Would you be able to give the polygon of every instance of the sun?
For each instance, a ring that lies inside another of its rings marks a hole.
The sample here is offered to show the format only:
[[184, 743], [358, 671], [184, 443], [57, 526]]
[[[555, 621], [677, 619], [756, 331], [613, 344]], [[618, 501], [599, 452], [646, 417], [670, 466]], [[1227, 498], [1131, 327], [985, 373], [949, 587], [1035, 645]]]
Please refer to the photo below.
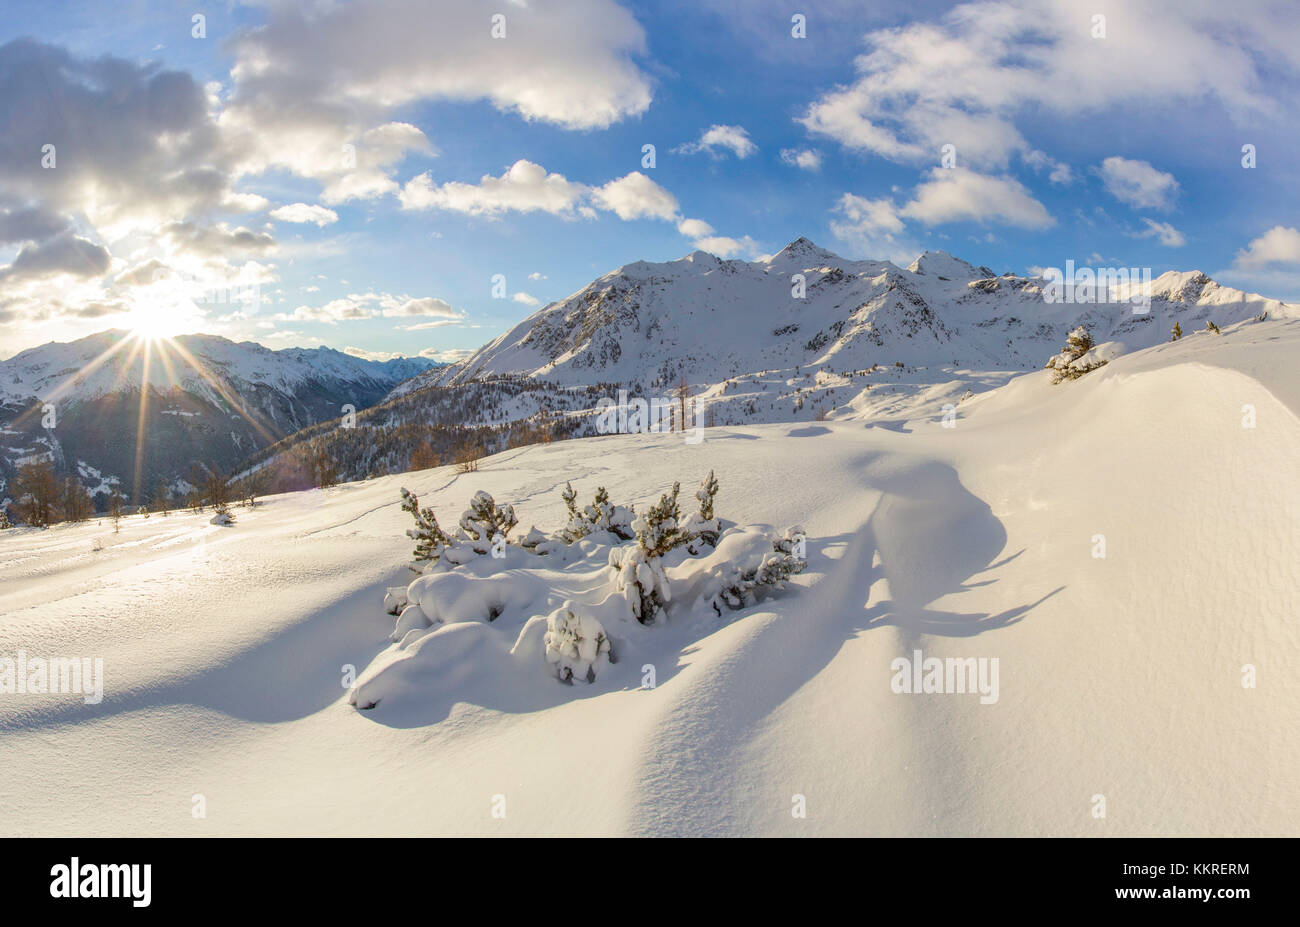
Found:
[[169, 338], [178, 333], [178, 322], [184, 321], [180, 314], [169, 310], [159, 305], [136, 305], [126, 317], [126, 321], [132, 334], [140, 340], [151, 342]]

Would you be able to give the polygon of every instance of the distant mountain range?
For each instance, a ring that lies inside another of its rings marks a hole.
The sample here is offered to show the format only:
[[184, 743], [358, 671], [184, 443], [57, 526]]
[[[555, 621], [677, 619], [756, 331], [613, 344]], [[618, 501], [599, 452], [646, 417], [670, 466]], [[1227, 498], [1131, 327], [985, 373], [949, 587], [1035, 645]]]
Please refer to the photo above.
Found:
[[1221, 328], [1256, 318], [1296, 318], [1300, 307], [1222, 286], [1199, 271], [1163, 273], [1140, 288], [1136, 313], [1132, 287], [1115, 287], [1123, 302], [1097, 302], [1110, 288], [1053, 290], [1070, 277], [1000, 275], [943, 252], [926, 252], [905, 269], [884, 261], [852, 261], [799, 238], [767, 260], [722, 260], [700, 250], [674, 262], [629, 264], [544, 307], [457, 364], [431, 369], [398, 384], [383, 401], [360, 415], [353, 431], [313, 427], [258, 455], [257, 465], [322, 453], [338, 463], [344, 481], [410, 468], [417, 445], [428, 444], [439, 461], [454, 460], [466, 428], [478, 429], [481, 447], [490, 452], [544, 435], [563, 437], [598, 433], [594, 410], [601, 399], [616, 400], [618, 392], [668, 399], [685, 383], [700, 424], [726, 425], [848, 417], [887, 426], [928, 415], [1043, 365], [1064, 346], [1067, 332], [1083, 324], [1108, 357], [1166, 342], [1175, 323], [1190, 335], [1212, 321]]
[[[684, 377], [697, 394], [732, 378], [764, 370], [822, 368], [845, 371], [881, 364], [980, 370], [1025, 370], [1040, 367], [1075, 325], [1087, 325], [1096, 343], [1115, 342], [1128, 351], [1167, 341], [1176, 320], [1189, 332], [1211, 319], [1221, 326], [1257, 316], [1292, 317], [1300, 308], [1220, 285], [1201, 272], [1168, 272], [1149, 282], [1150, 311], [1134, 314], [1132, 303], [1047, 302], [1049, 281], [1043, 277], [1022, 277], [977, 267], [944, 252], [926, 252], [905, 269], [884, 261], [852, 261], [799, 238], [768, 259], [753, 262], [722, 260], [701, 250], [674, 262], [628, 264], [596, 280], [566, 299], [547, 305], [459, 363], [428, 372], [397, 387], [397, 395], [429, 385], [454, 385], [510, 373], [569, 385], [599, 380], [643, 383], [650, 388], [666, 388]], [[1068, 296], [1090, 298], [1082, 288]]]
[[[155, 350], [146, 379], [141, 351], [132, 352], [126, 332], [104, 332], [70, 344], [44, 344], [0, 363], [0, 478], [8, 478], [20, 462], [43, 454], [102, 493], [115, 478], [126, 493], [138, 486], [149, 496], [160, 480], [178, 486], [197, 459], [228, 472], [268, 469], [268, 488], [300, 488], [307, 459], [329, 459], [343, 481], [410, 468], [413, 460], [449, 462], [470, 442], [486, 453], [542, 438], [597, 434], [596, 403], [625, 389], [631, 395], [669, 397], [685, 384], [700, 424], [723, 425], [833, 417], [887, 425], [928, 414], [1042, 365], [1063, 347], [1067, 332], [1083, 324], [1104, 354], [1113, 355], [1165, 343], [1175, 323], [1190, 336], [1211, 321], [1221, 328], [1254, 319], [1300, 318], [1299, 307], [1220, 285], [1199, 271], [1163, 273], [1140, 289], [1145, 297], [1135, 313], [1130, 288], [1116, 287], [1124, 301], [1106, 302], [1107, 288], [1059, 290], [1057, 277], [1003, 275], [942, 252], [926, 252], [905, 269], [887, 261], [852, 261], [800, 237], [771, 257], [757, 261], [722, 260], [701, 250], [669, 263], [631, 263], [544, 307], [455, 365], [438, 365], [421, 357], [372, 362], [325, 348], [281, 350], [199, 334], [176, 339], [169, 373]], [[356, 428], [334, 427], [346, 404], [357, 409]], [[58, 425], [43, 429], [40, 412], [44, 402], [54, 402]], [[146, 437], [137, 460], [136, 435], [140, 420]]]
[[259, 344], [200, 334], [147, 343], [128, 332], [112, 329], [68, 343], [47, 343], [0, 362], [0, 479], [7, 484], [20, 464], [42, 457], [52, 460], [58, 473], [76, 473], [91, 492], [106, 496], [115, 482], [128, 500], [150, 498], [160, 483], [179, 489], [197, 462], [227, 472], [250, 454], [304, 427], [343, 415], [347, 405], [361, 410], [380, 400], [401, 381], [438, 365], [430, 359], [401, 357], [386, 361], [367, 360], [327, 348], [271, 350]]

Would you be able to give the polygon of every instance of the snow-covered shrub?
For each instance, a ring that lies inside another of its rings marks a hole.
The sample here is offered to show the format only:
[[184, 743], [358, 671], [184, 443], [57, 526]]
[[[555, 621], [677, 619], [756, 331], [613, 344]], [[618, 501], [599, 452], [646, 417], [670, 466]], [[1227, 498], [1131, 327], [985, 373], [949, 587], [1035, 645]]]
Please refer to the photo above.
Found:
[[0, 505], [0, 530], [7, 529], [13, 527], [12, 523], [9, 518], [7, 513], [4, 508]]
[[623, 540], [630, 540], [635, 536], [631, 526], [635, 515], [632, 508], [613, 504], [605, 487], [598, 487], [592, 503], [580, 510], [576, 502], [576, 491], [567, 483], [561, 494], [569, 515], [569, 520], [558, 536], [567, 543], [573, 543], [591, 534], [602, 531], [611, 532]]
[[224, 526], [234, 525], [235, 517], [228, 507], [225, 503], [219, 503], [214, 510], [215, 513], [210, 520], [210, 524]]
[[803, 528], [796, 526], [789, 528], [781, 535], [772, 539], [772, 551], [766, 554], [757, 566], [747, 567], [730, 566], [716, 569], [700, 601], [720, 616], [723, 606], [733, 609], [750, 607], [766, 596], [784, 589], [786, 580], [805, 569], [806, 562], [801, 555], [804, 536]]
[[563, 682], [570, 684], [575, 680], [591, 683], [611, 660], [610, 640], [599, 620], [575, 610], [572, 601], [566, 601], [561, 607], [547, 617], [547, 628], [544, 640], [546, 660], [552, 665], [557, 677]]
[[1105, 365], [1107, 361], [1097, 357], [1094, 351], [1094, 343], [1086, 328], [1082, 324], [1068, 334], [1066, 347], [1058, 354], [1049, 359], [1044, 368], [1052, 369], [1051, 382], [1057, 384], [1064, 380], [1073, 380]]
[[657, 623], [664, 617], [664, 609], [671, 597], [668, 580], [660, 557], [651, 555], [645, 548], [638, 544], [611, 548], [609, 552], [609, 565], [615, 572], [616, 587], [628, 603], [633, 617], [643, 624], [649, 625]]
[[1212, 321], [1207, 319], [1206, 326], [1206, 331], [1215, 334], [1222, 334], [1222, 333], [1218, 326]]
[[392, 615], [398, 615], [408, 603], [407, 592], [407, 586], [403, 586], [389, 587], [386, 591], [384, 599], [384, 608], [386, 613]]
[[699, 502], [699, 511], [686, 517], [683, 527], [692, 538], [688, 545], [692, 554], [698, 554], [701, 548], [694, 543], [698, 538], [699, 544], [716, 547], [721, 527], [714, 510], [714, 502], [719, 486], [712, 470], [708, 474], [694, 495]]
[[412, 569], [419, 569], [420, 565], [436, 563], [451, 544], [451, 539], [441, 530], [434, 512], [431, 508], [420, 508], [417, 496], [403, 487], [401, 491], [402, 499], [401, 509], [411, 514], [417, 526], [406, 531], [407, 536], [416, 542], [413, 557]]
[[478, 491], [470, 502], [470, 506], [462, 515], [459, 523], [460, 535], [476, 553], [485, 554], [490, 552], [495, 539], [499, 536], [507, 539], [511, 529], [518, 523], [512, 505], [497, 506], [492, 496], [484, 491]]
[[671, 495], [665, 494], [643, 514], [636, 517], [632, 523], [636, 545], [612, 548], [609, 555], [609, 565], [616, 573], [616, 586], [629, 603], [634, 617], [643, 624], [654, 624], [660, 621], [671, 593], [661, 558], [675, 548], [689, 543], [693, 536], [681, 527], [678, 500], [681, 485], [675, 482]]

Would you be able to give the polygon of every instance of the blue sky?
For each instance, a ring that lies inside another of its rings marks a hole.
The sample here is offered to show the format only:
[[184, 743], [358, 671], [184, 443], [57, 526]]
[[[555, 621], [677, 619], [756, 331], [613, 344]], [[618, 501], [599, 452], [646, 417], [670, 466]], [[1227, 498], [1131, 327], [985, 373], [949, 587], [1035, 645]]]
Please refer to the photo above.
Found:
[[[1099, 14], [1095, 0], [1010, 0], [963, 3], [616, 2], [609, 0], [280, 4], [20, 3], [0, 22], [0, 286], [0, 355], [117, 326], [172, 334], [199, 329], [279, 347], [322, 344], [377, 356], [423, 353], [451, 359], [600, 275], [632, 260], [670, 260], [699, 249], [754, 260], [803, 235], [847, 257], [908, 261], [923, 249], [943, 249], [1002, 273], [1075, 263], [1205, 271], [1226, 284], [1300, 301], [1300, 168], [1296, 164], [1300, 13], [1291, 0], [1224, 5], [1200, 0], [1135, 0]], [[505, 276], [505, 299], [492, 296], [495, 275]], [[795, 37], [794, 12], [804, 15], [806, 38]], [[1243, 167], [1244, 145], [1254, 145], [1255, 168]], [[41, 164], [45, 144], [55, 144], [55, 164]], [[656, 146], [654, 167], [642, 164], [646, 144]], [[496, 14], [504, 15], [504, 36], [491, 35]]]

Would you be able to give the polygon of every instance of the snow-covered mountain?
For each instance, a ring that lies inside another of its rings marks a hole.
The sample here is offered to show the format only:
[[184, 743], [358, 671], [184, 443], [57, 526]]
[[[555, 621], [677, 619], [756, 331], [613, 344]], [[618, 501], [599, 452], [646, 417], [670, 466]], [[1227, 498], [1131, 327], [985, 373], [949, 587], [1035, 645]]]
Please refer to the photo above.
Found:
[[8, 478], [19, 464], [43, 456], [52, 459], [58, 471], [78, 474], [93, 493], [117, 482], [125, 494], [150, 495], [159, 483], [178, 484], [196, 463], [226, 470], [254, 451], [302, 428], [341, 415], [348, 404], [359, 410], [374, 404], [401, 381], [437, 365], [421, 356], [374, 362], [327, 348], [273, 350], [252, 342], [235, 343], [219, 336], [196, 334], [148, 343], [125, 331], [111, 329], [68, 343], [47, 343], [0, 362], [0, 478]]
[[[1149, 311], [1135, 313], [1132, 302], [1049, 301], [1050, 281], [1043, 277], [1019, 277], [970, 264], [944, 252], [926, 252], [905, 269], [885, 261], [852, 261], [799, 238], [771, 257], [757, 261], [723, 260], [702, 251], [665, 263], [634, 262], [605, 275], [564, 300], [547, 305], [459, 363], [424, 374], [397, 387], [397, 396], [428, 385], [452, 385], [510, 374], [570, 384], [604, 381], [643, 385], [646, 390], [668, 390], [684, 377], [695, 395], [718, 399], [724, 382], [731, 397], [746, 393], [745, 381], [772, 371], [831, 375], [874, 367], [927, 371], [918, 380], [931, 384], [962, 378], [962, 370], [1020, 372], [1041, 367], [1075, 325], [1086, 325], [1097, 343], [1114, 342], [1113, 354], [1166, 342], [1176, 321], [1189, 333], [1211, 320], [1221, 326], [1254, 317], [1287, 318], [1300, 314], [1300, 308], [1221, 286], [1200, 272], [1168, 272], [1149, 282]], [[785, 390], [768, 391], [762, 398], [766, 403]], [[777, 403], [775, 419], [789, 418]]]

